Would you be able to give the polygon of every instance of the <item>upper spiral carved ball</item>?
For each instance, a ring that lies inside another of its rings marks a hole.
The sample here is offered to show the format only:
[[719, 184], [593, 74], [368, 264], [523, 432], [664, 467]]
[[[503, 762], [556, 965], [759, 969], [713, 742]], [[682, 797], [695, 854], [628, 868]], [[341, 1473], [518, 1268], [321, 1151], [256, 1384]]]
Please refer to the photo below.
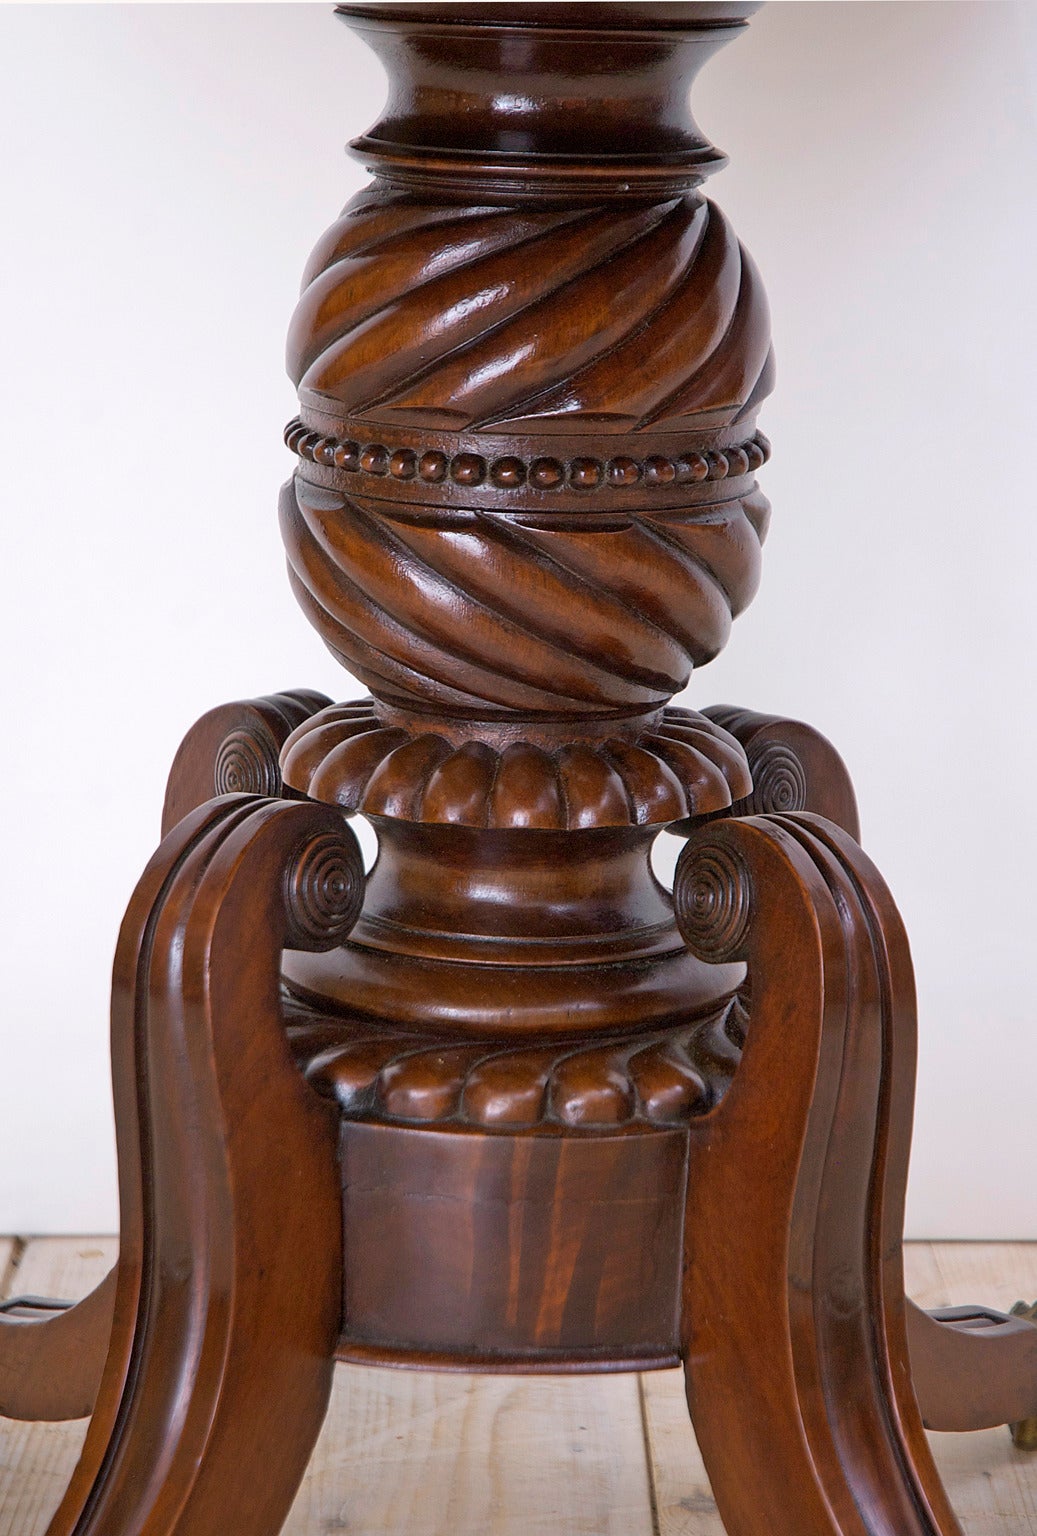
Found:
[[752, 915], [751, 882], [749, 872], [739, 854], [724, 843], [694, 844], [689, 845], [678, 862], [673, 889], [674, 908], [679, 928], [692, 951], [708, 962], [721, 963], [741, 958]]
[[254, 794], [274, 797], [280, 794], [281, 786], [278, 746], [269, 734], [246, 729], [239, 729], [230, 733], [221, 744], [214, 764], [214, 792], [217, 796], [232, 793]]
[[331, 949], [347, 936], [359, 917], [364, 895], [364, 873], [362, 856], [355, 836], [344, 826], [340, 831], [321, 834], [309, 841], [297, 858], [286, 879], [286, 907], [289, 923], [289, 946], [311, 950]]
[[310, 258], [288, 340], [287, 368], [305, 403], [333, 402], [338, 415], [457, 431], [654, 431], [725, 427], [750, 414], [772, 387], [768, 304], [757, 271], [720, 210], [694, 193], [630, 207], [452, 207], [377, 187], [355, 199], [326, 233]]

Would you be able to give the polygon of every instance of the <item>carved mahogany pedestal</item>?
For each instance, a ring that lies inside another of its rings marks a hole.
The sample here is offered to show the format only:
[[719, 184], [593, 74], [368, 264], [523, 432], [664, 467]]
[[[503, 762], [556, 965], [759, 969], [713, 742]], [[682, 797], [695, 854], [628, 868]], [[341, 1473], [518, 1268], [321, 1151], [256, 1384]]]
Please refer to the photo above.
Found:
[[[914, 998], [908, 946], [891, 896], [859, 845], [854, 794], [841, 759], [806, 725], [726, 707], [699, 714], [669, 702], [714, 654], [756, 589], [769, 506], [756, 481], [769, 452], [756, 415], [773, 382], [766, 302], [757, 270], [701, 184], [724, 160], [688, 116], [688, 87], [701, 64], [744, 26], [753, 4], [342, 5], [340, 14], [378, 50], [392, 77], [385, 117], [353, 147], [374, 176], [316, 245], [287, 349], [301, 407], [286, 436], [299, 464], [280, 501], [292, 586], [309, 619], [370, 695], [340, 705], [302, 692], [217, 708], [190, 731], [169, 778], [164, 841], [137, 888], [121, 933], [113, 997], [113, 1056], [123, 1219], [118, 1270], [90, 1299], [63, 1313], [26, 1306], [0, 1319], [0, 1409], [27, 1418], [94, 1413], [80, 1464], [51, 1527], [52, 1536], [274, 1536], [320, 1428], [335, 1359], [482, 1370], [620, 1370], [684, 1363], [694, 1424], [729, 1536], [949, 1536], [958, 1529], [935, 1472], [922, 1425], [964, 1429], [1037, 1416], [1037, 1326], [975, 1308], [934, 1319], [904, 1302], [900, 1246], [914, 1073]], [[651, 874], [650, 850], [664, 826], [687, 838], [671, 896]], [[347, 816], [368, 817], [381, 851], [366, 879]]]

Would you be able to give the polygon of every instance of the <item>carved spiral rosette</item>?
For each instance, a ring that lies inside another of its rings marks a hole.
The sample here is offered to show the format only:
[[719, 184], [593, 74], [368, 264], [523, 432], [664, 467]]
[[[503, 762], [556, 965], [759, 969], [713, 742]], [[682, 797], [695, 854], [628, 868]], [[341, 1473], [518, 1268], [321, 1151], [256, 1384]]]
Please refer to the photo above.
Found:
[[740, 856], [729, 845], [704, 842], [688, 846], [678, 863], [673, 886], [674, 910], [680, 929], [693, 952], [711, 964], [742, 959], [752, 915], [751, 877]]
[[521, 740], [499, 748], [482, 741], [454, 742], [433, 730], [418, 735], [383, 720], [370, 699], [326, 708], [297, 729], [286, 743], [281, 758], [285, 783], [312, 798], [340, 805], [344, 810], [413, 821], [498, 829], [517, 828], [567, 829], [658, 824], [725, 809], [750, 791], [751, 782], [742, 748], [724, 729], [688, 709], [666, 708], [652, 730], [633, 739], [618, 735], [590, 744], [565, 744], [551, 751]]
[[280, 793], [281, 778], [276, 744], [267, 733], [241, 728], [231, 732], [220, 745], [215, 764], [213, 777], [215, 794], [246, 793], [275, 797]]
[[753, 767], [753, 792], [742, 809], [744, 814], [772, 813], [787, 814], [805, 809], [807, 802], [807, 780], [803, 764], [787, 745], [777, 742], [766, 742], [756, 755]]
[[339, 944], [355, 925], [363, 904], [365, 881], [362, 855], [353, 834], [344, 825], [340, 832], [319, 834], [305, 845], [286, 875], [285, 891], [290, 945], [310, 950], [327, 950]]

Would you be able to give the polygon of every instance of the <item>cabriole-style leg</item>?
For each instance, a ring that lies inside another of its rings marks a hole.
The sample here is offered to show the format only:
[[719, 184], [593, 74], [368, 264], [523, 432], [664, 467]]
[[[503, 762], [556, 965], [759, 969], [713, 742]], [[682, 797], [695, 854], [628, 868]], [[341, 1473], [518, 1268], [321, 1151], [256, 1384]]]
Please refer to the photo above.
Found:
[[340, 1319], [341, 1229], [335, 1114], [301, 1079], [289, 1055], [279, 1003], [279, 961], [284, 945], [314, 948], [339, 942], [356, 918], [363, 884], [359, 850], [338, 814], [329, 809], [230, 795], [200, 808], [167, 837], [139, 884], [119, 937], [113, 993], [113, 1067], [120, 1162], [122, 1230], [113, 1330], [97, 1402], [79, 1464], [50, 1529], [50, 1536], [174, 1536], [275, 1536], [287, 1511], [324, 1416]]
[[695, 833], [679, 862], [674, 892], [679, 921], [691, 947], [705, 960], [746, 960], [749, 1019], [745, 1051], [735, 1081], [715, 1113], [691, 1126], [682, 1340], [691, 1413], [728, 1536], [757, 1536], [778, 1510], [781, 1529], [803, 1536], [947, 1536], [960, 1530], [936, 1473], [913, 1392], [907, 1353], [901, 1239], [914, 1079], [914, 994], [909, 952], [899, 917], [880, 876], [848, 835], [817, 816], [736, 819]]
[[[28, 1420], [63, 1420], [89, 1416], [93, 1412], [112, 1331], [117, 1276], [114, 1269], [88, 1297], [72, 1307], [17, 1305], [17, 1299], [0, 1310], [0, 1416]], [[168, 779], [162, 825], [163, 834], [169, 833], [183, 817], [215, 796], [233, 791], [279, 797], [283, 790], [277, 758], [286, 738], [300, 723], [330, 703], [323, 694], [299, 690], [219, 706], [207, 712], [189, 731], [175, 757]]]
[[[1037, 1420], [1037, 1329], [1032, 1310], [1020, 1305], [1010, 1317], [976, 1304], [928, 1312], [908, 1301], [906, 1318], [914, 1388], [926, 1427], [946, 1431], [969, 1431], [1006, 1424], [1012, 1425], [1016, 1443], [1025, 1447], [1032, 1436], [1026, 1426]], [[806, 811], [826, 818], [860, 841], [860, 832], [855, 792], [845, 763], [831, 743], [815, 729], [800, 721], [719, 705], [704, 713], [734, 736], [745, 749], [753, 780], [753, 794], [732, 809], [735, 816]]]

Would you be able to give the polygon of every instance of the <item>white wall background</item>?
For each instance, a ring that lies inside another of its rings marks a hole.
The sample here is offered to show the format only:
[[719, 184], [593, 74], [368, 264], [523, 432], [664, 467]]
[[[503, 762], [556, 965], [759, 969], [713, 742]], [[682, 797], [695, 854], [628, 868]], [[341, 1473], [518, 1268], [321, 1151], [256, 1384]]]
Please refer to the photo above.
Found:
[[[215, 702], [304, 684], [343, 697], [352, 689], [295, 609], [285, 582], [273, 507], [291, 461], [279, 438], [294, 401], [281, 367], [282, 340], [307, 250], [363, 178], [341, 149], [378, 114], [381, 70], [323, 4], [214, 6], [0, 6], [0, 472], [4, 769], [0, 802], [3, 1078], [0, 1082], [0, 1231], [99, 1231], [117, 1223], [106, 1040], [107, 973], [122, 908], [154, 843], [165, 772], [184, 729]], [[1037, 806], [1029, 800], [1037, 742], [1033, 703], [1037, 534], [1032, 478], [1037, 220], [1037, 8], [1020, 4], [774, 4], [706, 71], [695, 100], [699, 122], [733, 157], [712, 188], [760, 262], [771, 295], [781, 381], [762, 423], [776, 445], [764, 482], [776, 506], [763, 590], [721, 659], [693, 683], [689, 703], [736, 702], [811, 719], [837, 742], [856, 774], [868, 846], [885, 872], [913, 933], [924, 1031], [909, 1225], [916, 1236], [1036, 1237], [1037, 955], [1032, 928]]]

